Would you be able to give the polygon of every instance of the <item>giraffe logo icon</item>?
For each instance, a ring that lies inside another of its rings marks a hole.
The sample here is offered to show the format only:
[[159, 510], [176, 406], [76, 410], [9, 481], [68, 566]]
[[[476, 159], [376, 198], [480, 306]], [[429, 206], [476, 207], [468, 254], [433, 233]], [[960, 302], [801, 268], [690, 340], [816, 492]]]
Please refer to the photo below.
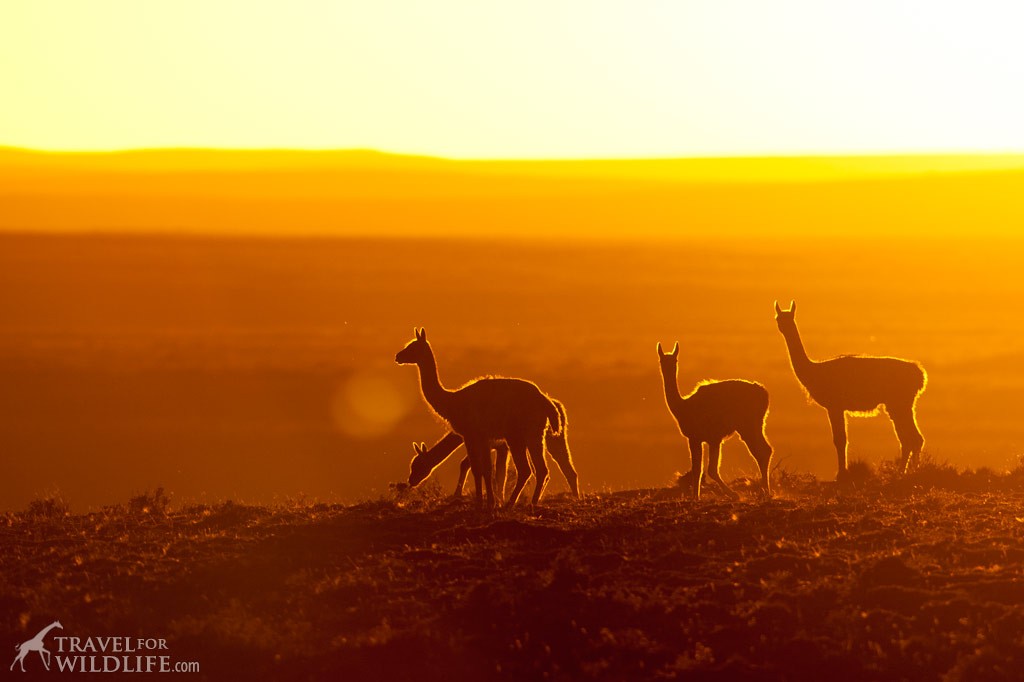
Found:
[[54, 621], [36, 634], [35, 637], [20, 644], [15, 647], [18, 653], [10, 668], [12, 671], [16, 663], [20, 665], [21, 671], [25, 673], [24, 660], [29, 653], [33, 651], [38, 652], [40, 657], [43, 661], [46, 670], [50, 670], [49, 665], [51, 654], [44, 646], [44, 638], [53, 628], [64, 629], [59, 621]]

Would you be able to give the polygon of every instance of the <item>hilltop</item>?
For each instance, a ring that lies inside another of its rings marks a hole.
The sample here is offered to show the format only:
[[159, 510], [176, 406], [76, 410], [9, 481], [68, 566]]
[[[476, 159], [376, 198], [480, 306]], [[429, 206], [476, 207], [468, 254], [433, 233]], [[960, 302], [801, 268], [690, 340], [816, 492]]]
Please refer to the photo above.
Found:
[[199, 679], [553, 679], [661, 679], [686, 674], [689, 679], [932, 680], [1015, 680], [1022, 647], [1024, 549], [1019, 472], [1008, 478], [939, 470], [937, 479], [918, 478], [844, 491], [806, 479], [780, 476], [781, 493], [772, 501], [685, 501], [672, 489], [595, 494], [578, 501], [555, 495], [538, 508], [491, 515], [443, 497], [435, 487], [406, 497], [391, 496], [349, 507], [298, 502], [269, 508], [226, 503], [172, 510], [160, 492], [99, 512], [72, 516], [57, 501], [41, 501], [0, 521], [2, 642], [19, 643], [56, 618], [67, 636], [123, 635], [166, 638], [173, 659], [200, 662]]

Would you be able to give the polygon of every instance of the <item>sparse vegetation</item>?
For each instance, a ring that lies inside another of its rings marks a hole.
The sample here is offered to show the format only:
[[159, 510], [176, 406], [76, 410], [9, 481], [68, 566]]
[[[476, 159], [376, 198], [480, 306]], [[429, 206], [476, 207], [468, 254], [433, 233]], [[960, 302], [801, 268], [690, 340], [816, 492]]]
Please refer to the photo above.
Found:
[[957, 466], [945, 461], [938, 461], [925, 452], [918, 463], [905, 474], [901, 474], [896, 464], [892, 462], [886, 462], [868, 479], [876, 486], [881, 486], [890, 491], [907, 494], [935, 489], [963, 493], [1001, 493], [1024, 492], [1024, 463], [1020, 463], [1012, 469], [999, 472], [987, 467], [972, 469]]
[[34, 520], [53, 520], [60, 519], [70, 514], [70, 507], [60, 494], [54, 494], [38, 499], [32, 500], [29, 504], [25, 512], [27, 517]]
[[683, 674], [701, 679], [914, 680], [1014, 679], [1014, 662], [1024, 655], [1022, 472], [966, 472], [926, 460], [906, 478], [863, 466], [856, 485], [814, 481], [778, 468], [776, 497], [763, 500], [750, 482], [740, 503], [712, 497], [695, 504], [673, 489], [592, 494], [579, 501], [558, 494], [537, 510], [493, 514], [450, 499], [434, 481], [353, 506], [291, 503], [270, 508], [229, 503], [172, 509], [159, 489], [98, 513], [47, 514], [60, 503], [39, 500], [35, 513], [8, 514], [0, 531], [0, 630], [4, 641], [19, 642], [51, 619], [61, 618], [67, 635], [136, 634], [166, 636], [176, 657], [199, 660], [207, 679], [562, 679], [660, 679]]
[[142, 514], [158, 516], [163, 516], [167, 514], [170, 504], [170, 499], [165, 493], [163, 487], [158, 487], [153, 493], [145, 492], [130, 498], [128, 505], [128, 511], [133, 514]]

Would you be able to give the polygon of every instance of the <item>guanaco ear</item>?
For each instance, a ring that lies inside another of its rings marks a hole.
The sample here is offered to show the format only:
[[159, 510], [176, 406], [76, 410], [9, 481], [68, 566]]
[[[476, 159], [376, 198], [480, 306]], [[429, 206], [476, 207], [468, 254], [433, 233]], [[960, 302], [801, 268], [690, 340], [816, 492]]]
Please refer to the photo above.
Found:
[[774, 303], [774, 308], [777, 315], [782, 313], [782, 311], [777, 301], [777, 299]]
[[665, 357], [665, 354], [663, 350], [662, 345], [659, 341], [657, 344], [657, 350], [660, 357]]
[[795, 301], [791, 299], [789, 312], [792, 314], [795, 314], [796, 306]]
[[416, 332], [416, 337], [418, 340], [425, 341], [426, 339], [426, 335], [425, 328], [419, 328]]
[[414, 452], [418, 455], [422, 455], [426, 450], [426, 446], [424, 442], [418, 443], [414, 442], [413, 445]]
[[676, 341], [672, 351], [668, 354], [672, 357], [674, 357], [678, 356], [679, 346], [679, 345], [678, 341]]

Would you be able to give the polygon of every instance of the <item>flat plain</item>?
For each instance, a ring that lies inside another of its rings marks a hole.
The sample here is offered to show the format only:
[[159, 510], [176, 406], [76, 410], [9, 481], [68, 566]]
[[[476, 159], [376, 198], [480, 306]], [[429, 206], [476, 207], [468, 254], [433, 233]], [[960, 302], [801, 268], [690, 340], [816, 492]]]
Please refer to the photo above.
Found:
[[[173, 661], [200, 665], [194, 679], [372, 680], [563, 679], [1013, 680], [1024, 652], [1022, 485], [1024, 362], [1020, 225], [1021, 157], [849, 157], [563, 162], [459, 162], [358, 152], [243, 152], [164, 150], [118, 154], [42, 154], [0, 148], [0, 624], [0, 644], [17, 645], [58, 619], [64, 636], [166, 639]], [[393, 363], [415, 327], [425, 327], [449, 387], [485, 374], [528, 377], [567, 406], [569, 439], [585, 497], [570, 500], [557, 473], [541, 506], [490, 514], [451, 498], [458, 455], [417, 491], [403, 490], [414, 441], [435, 441], [446, 431], [421, 401], [415, 370]], [[798, 301], [797, 323], [812, 358], [857, 352], [917, 359], [930, 375], [917, 415], [927, 441], [923, 465], [905, 478], [893, 473], [897, 442], [885, 416], [849, 421], [855, 476], [838, 489], [828, 422], [797, 384], [773, 318], [775, 301]], [[706, 379], [744, 378], [762, 382], [772, 397], [766, 432], [775, 450], [773, 499], [751, 493], [754, 463], [736, 440], [726, 443], [722, 473], [743, 493], [739, 502], [681, 499], [675, 473], [689, 467], [685, 444], [665, 406], [655, 346], [679, 340], [681, 392]], [[44, 672], [37, 653], [28, 654], [29, 676]]]
[[[0, 502], [8, 510], [57, 493], [79, 513], [163, 486], [178, 504], [234, 502], [265, 504], [302, 498], [334, 504], [375, 498], [407, 475], [413, 440], [432, 442], [445, 432], [420, 399], [415, 369], [394, 365], [394, 355], [412, 337], [413, 325], [426, 327], [445, 382], [452, 387], [484, 374], [529, 377], [568, 407], [570, 443], [585, 492], [664, 487], [689, 466], [685, 446], [664, 404], [655, 344], [681, 342], [679, 387], [684, 394], [704, 378], [745, 378], [762, 382], [772, 395], [767, 432], [780, 467], [830, 480], [836, 466], [826, 414], [808, 402], [790, 369], [785, 344], [774, 323], [773, 301], [798, 300], [798, 324], [812, 358], [855, 352], [913, 358], [928, 368], [929, 384], [918, 405], [926, 452], [936, 461], [1003, 471], [1016, 467], [1024, 446], [1018, 399], [1024, 390], [1024, 321], [1019, 312], [1024, 283], [1018, 275], [1019, 246], [1012, 240], [767, 240], [588, 242], [472, 240], [9, 235], [0, 237], [0, 448], [4, 455]], [[850, 456], [876, 465], [896, 457], [899, 450], [888, 419], [850, 419]], [[753, 474], [755, 465], [738, 440], [727, 442], [723, 465], [727, 478]], [[456, 456], [434, 474], [446, 489], [454, 485]], [[565, 490], [556, 473], [551, 492]]]

